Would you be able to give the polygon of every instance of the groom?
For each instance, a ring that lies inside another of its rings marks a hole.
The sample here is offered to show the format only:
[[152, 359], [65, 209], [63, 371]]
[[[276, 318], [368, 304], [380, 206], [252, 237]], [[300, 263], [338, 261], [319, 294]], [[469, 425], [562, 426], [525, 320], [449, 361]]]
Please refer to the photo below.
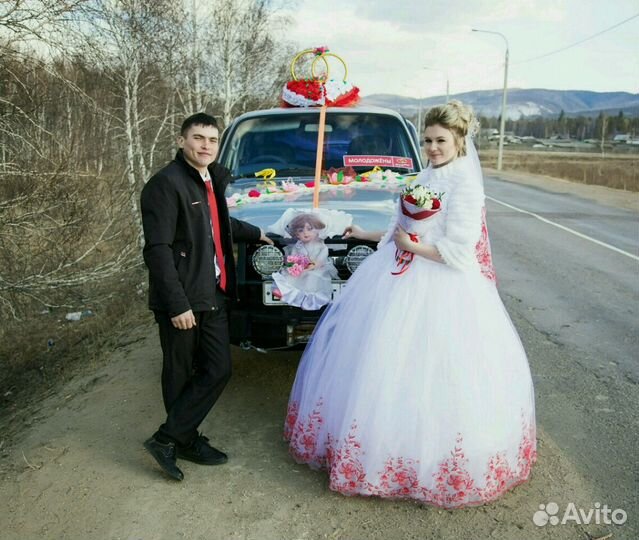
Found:
[[245, 222], [229, 217], [224, 191], [230, 180], [230, 172], [215, 162], [219, 144], [219, 131], [215, 118], [201, 112], [184, 120], [178, 142], [180, 148], [174, 160], [155, 174], [142, 189], [141, 207], [145, 241], [143, 256], [149, 272], [149, 306], [154, 312], [158, 324], [163, 357], [162, 392], [167, 418], [154, 435], [143, 444], [168, 475], [177, 480], [183, 480], [183, 474], [175, 461], [179, 458], [206, 465], [216, 465], [227, 462], [227, 455], [209, 444], [209, 439], [198, 432], [198, 428], [221, 394], [231, 375], [231, 360], [227, 308], [227, 299], [236, 297], [236, 281], [232, 247], [233, 238], [251, 242], [273, 243], [259, 228]]

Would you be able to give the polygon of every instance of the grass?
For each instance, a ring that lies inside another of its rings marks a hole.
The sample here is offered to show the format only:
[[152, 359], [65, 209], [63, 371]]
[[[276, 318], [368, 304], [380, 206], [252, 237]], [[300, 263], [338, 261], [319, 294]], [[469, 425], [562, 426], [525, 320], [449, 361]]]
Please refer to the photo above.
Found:
[[[639, 192], [639, 154], [610, 154], [604, 155], [592, 153], [560, 152], [504, 149], [502, 169], [506, 171], [517, 171], [548, 176], [586, 184], [599, 185], [628, 191]], [[497, 149], [489, 149], [479, 154], [484, 167], [496, 168], [497, 162]]]

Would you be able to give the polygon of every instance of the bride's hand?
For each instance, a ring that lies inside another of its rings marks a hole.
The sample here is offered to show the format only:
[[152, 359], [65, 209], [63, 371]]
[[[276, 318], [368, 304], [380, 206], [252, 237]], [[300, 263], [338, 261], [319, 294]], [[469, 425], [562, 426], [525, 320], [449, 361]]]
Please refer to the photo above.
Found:
[[360, 227], [356, 225], [351, 225], [345, 229], [342, 238], [345, 239], [351, 238], [360, 239], [365, 239], [365, 230]]
[[418, 244], [412, 241], [408, 233], [399, 226], [395, 230], [393, 235], [393, 239], [398, 249], [410, 252], [414, 252], [415, 248]]

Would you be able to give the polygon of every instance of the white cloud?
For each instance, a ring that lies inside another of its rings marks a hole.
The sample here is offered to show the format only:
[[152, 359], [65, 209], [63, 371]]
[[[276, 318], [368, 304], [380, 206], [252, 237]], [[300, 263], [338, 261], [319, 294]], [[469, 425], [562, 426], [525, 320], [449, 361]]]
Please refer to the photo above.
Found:
[[591, 35], [637, 12], [636, 0], [619, 0], [612, 6], [593, 0], [565, 0], [560, 2], [549, 0], [432, 0], [426, 1], [390, 0], [325, 0], [321, 3], [302, 0], [292, 13], [297, 23], [286, 34], [302, 48], [325, 45], [345, 59], [349, 68], [349, 80], [360, 87], [363, 94], [382, 93], [422, 96], [442, 95], [445, 91], [445, 73], [421, 69], [426, 66], [447, 72], [452, 93], [481, 89], [502, 88], [505, 43], [497, 36], [470, 32], [473, 27], [504, 33], [508, 38], [511, 56], [509, 86], [514, 87], [637, 91], [636, 71], [639, 61], [635, 37], [639, 32], [639, 19], [575, 48], [542, 60], [522, 64], [518, 62], [562, 47]]

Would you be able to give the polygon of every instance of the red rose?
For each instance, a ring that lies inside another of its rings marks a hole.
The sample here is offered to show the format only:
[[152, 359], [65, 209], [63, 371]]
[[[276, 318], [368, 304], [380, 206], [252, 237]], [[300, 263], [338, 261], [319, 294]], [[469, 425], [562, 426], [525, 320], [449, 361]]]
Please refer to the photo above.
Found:
[[404, 198], [405, 201], [411, 204], [416, 205], [417, 205], [417, 200], [410, 194], [405, 197]]
[[315, 182], [313, 181], [309, 182], [306, 182], [304, 185], [309, 188], [314, 188], [315, 184]]
[[320, 100], [323, 96], [323, 85], [320, 81], [314, 80], [298, 80], [296, 81], [290, 81], [286, 83], [286, 86], [290, 91], [314, 101]]
[[435, 198], [433, 199], [432, 200], [432, 209], [439, 209], [441, 205], [441, 203], [439, 199]]
[[249, 191], [248, 196], [251, 197], [256, 198], [261, 196], [261, 192], [257, 190], [253, 189], [254, 190]]

